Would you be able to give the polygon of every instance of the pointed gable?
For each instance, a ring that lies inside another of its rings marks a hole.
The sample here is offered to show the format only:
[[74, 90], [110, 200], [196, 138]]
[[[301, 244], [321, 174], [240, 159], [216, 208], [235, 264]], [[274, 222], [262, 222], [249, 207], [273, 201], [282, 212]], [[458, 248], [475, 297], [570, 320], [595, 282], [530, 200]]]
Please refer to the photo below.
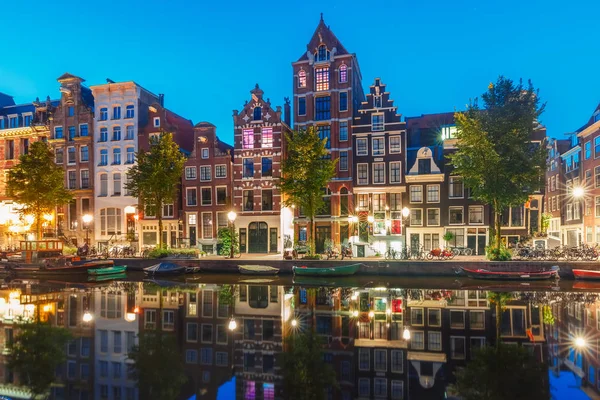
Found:
[[57, 77], [57, 81], [70, 80], [80, 80], [78, 81], [83, 82], [85, 81], [84, 79], [66, 72], [58, 78]]
[[326, 46], [329, 51], [335, 50], [334, 54], [339, 55], [349, 54], [349, 53], [331, 30], [325, 23], [321, 12], [321, 19], [307, 46], [307, 52], [302, 55], [298, 60], [299, 61], [309, 60], [318, 50], [319, 46], [323, 44]]

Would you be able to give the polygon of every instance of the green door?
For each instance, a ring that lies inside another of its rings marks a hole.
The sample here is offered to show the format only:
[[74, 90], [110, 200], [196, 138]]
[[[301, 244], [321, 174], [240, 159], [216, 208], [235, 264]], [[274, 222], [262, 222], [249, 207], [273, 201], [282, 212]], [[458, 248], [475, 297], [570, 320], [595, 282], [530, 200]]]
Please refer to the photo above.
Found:
[[331, 227], [329, 226], [317, 226], [316, 228], [315, 241], [316, 253], [320, 253], [324, 252], [325, 248], [325, 239], [331, 239]]
[[268, 225], [264, 222], [251, 222], [248, 228], [248, 253], [268, 253]]
[[270, 228], [270, 252], [272, 253], [276, 253], [278, 249], [278, 229], [276, 228]]

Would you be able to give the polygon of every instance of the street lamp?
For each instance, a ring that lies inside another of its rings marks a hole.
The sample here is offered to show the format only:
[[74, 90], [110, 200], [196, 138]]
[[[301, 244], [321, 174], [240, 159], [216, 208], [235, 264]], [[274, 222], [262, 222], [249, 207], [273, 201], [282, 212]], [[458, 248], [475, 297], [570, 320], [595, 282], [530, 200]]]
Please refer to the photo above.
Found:
[[575, 343], [576, 347], [581, 348], [587, 347], [586, 346], [586, 342], [584, 338], [582, 337], [578, 337], [575, 339]]
[[92, 321], [93, 319], [93, 315], [88, 311], [84, 312], [84, 313], [82, 318], [83, 322], [88, 323]]
[[85, 214], [84, 216], [83, 214], [82, 220], [84, 224], [84, 227], [86, 231], [86, 234], [85, 243], [89, 245], [89, 225], [93, 219], [93, 216], [90, 214]]
[[[228, 219], [230, 223], [230, 258], [233, 259], [234, 257], [234, 238], [235, 232], [234, 223], [237, 216], [237, 215], [234, 211], [230, 211], [227, 215]], [[230, 330], [231, 328], [231, 322], [230, 324]], [[232, 320], [232, 322], [236, 322], [234, 321]]]
[[237, 327], [237, 323], [234, 318], [231, 318], [230, 322], [229, 323], [228, 328], [230, 331], [234, 331]]
[[576, 198], [581, 198], [584, 196], [585, 192], [584, 188], [582, 187], [575, 187], [573, 190], [573, 197]]
[[409, 341], [411, 337], [411, 333], [407, 326], [404, 330], [403, 333], [403, 339]]
[[410, 214], [410, 210], [406, 207], [404, 207], [401, 211], [402, 215], [404, 218], [408, 218]]

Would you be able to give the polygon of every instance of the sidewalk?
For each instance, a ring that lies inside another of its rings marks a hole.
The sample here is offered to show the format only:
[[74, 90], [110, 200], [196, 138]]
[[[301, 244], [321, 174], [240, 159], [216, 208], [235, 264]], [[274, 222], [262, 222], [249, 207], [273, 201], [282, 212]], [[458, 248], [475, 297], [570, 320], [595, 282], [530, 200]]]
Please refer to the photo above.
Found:
[[[283, 261], [291, 261], [289, 260], [284, 260], [282, 254], [279, 253], [275, 254], [257, 254], [253, 253], [251, 254], [243, 254], [236, 260], [257, 261], [263, 260], [274, 261], [280, 260]], [[434, 262], [436, 261], [443, 262], [447, 260], [439, 260], [435, 258], [432, 260], [413, 260], [415, 259], [407, 260], [387, 260], [383, 257], [370, 256], [372, 257], [361, 257], [345, 258], [344, 260], [376, 262], [390, 262], [392, 261], [396, 262], [411, 261], [429, 261]], [[457, 256], [452, 259], [452, 261], [478, 262], [487, 262], [484, 256]], [[208, 255], [199, 259], [204, 260], [219, 260], [228, 259], [228, 257], [216, 255]], [[330, 259], [330, 261], [342, 261], [341, 256], [336, 259]], [[297, 260], [292, 261], [301, 261], [302, 257]], [[322, 260], [326, 260], [324, 257]]]

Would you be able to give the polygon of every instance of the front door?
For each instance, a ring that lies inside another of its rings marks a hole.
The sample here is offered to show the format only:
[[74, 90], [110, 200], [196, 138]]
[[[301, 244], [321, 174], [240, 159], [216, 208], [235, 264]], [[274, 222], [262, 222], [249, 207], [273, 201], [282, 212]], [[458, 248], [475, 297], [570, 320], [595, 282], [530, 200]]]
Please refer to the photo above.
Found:
[[276, 228], [270, 228], [270, 252], [275, 253], [277, 252], [278, 248], [278, 237], [277, 232], [278, 234], [278, 229]]
[[248, 233], [248, 253], [268, 253], [268, 225], [264, 222], [253, 222], [249, 224]]
[[315, 250], [316, 253], [320, 253], [324, 252], [325, 248], [325, 239], [330, 239], [331, 237], [331, 227], [329, 226], [316, 226], [316, 230], [315, 245], [316, 249]]

